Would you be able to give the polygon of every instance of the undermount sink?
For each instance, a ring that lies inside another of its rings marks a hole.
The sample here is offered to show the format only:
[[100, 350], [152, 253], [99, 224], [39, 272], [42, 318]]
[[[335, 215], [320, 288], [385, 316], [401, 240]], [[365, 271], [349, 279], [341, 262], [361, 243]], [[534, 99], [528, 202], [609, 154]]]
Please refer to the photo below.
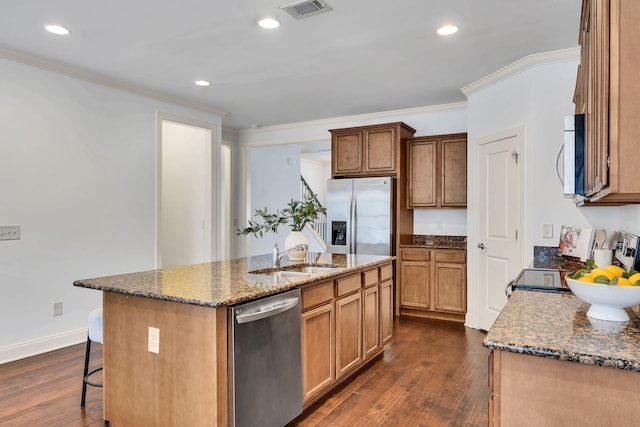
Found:
[[287, 278], [302, 277], [308, 277], [316, 274], [333, 271], [340, 267], [334, 266], [310, 266], [306, 266], [292, 267], [291, 266], [281, 267], [275, 267], [271, 269], [266, 269], [250, 271], [251, 274], [261, 274]]

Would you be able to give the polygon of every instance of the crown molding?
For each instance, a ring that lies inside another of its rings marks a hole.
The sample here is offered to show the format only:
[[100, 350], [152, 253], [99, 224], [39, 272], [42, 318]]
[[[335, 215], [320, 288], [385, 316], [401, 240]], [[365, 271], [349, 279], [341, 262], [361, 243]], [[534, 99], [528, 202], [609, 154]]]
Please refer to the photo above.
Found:
[[44, 59], [11, 49], [0, 45], [0, 57], [59, 74], [115, 89], [139, 95], [157, 100], [208, 113], [215, 114], [222, 117], [228, 114], [227, 111], [197, 103], [172, 95], [151, 89], [131, 84], [102, 75], [53, 61]]
[[484, 77], [460, 89], [467, 97], [477, 91], [497, 83], [536, 66], [548, 64], [557, 63], [575, 60], [580, 58], [580, 47], [571, 48], [530, 55], [523, 58]]
[[[453, 103], [404, 109], [330, 118], [261, 127], [256, 129], [239, 129], [239, 135], [242, 140], [252, 141], [250, 145], [268, 145], [272, 143], [270, 138], [264, 139], [264, 135], [294, 130], [319, 128], [323, 129], [322, 134], [305, 138], [305, 141], [319, 141], [327, 139], [328, 135], [328, 129], [335, 128], [340, 128], [345, 123], [349, 126], [358, 126], [357, 122], [363, 125], [382, 119], [389, 122], [396, 120], [400, 121], [404, 119], [408, 116], [450, 111], [467, 108], [467, 101]], [[299, 137], [294, 136], [289, 139], [279, 139], [278, 144], [287, 143], [300, 142]]]

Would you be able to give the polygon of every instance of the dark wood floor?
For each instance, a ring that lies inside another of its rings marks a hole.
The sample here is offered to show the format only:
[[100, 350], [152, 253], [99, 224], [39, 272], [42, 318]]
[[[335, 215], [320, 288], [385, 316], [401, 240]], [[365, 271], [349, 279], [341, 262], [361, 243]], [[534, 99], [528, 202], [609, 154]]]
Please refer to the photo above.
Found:
[[[450, 322], [421, 319], [402, 318], [397, 320], [394, 340], [387, 346], [384, 356], [328, 396], [311, 407], [289, 425], [300, 426], [486, 426], [489, 392], [487, 384], [487, 350], [482, 347], [484, 333]], [[82, 344], [0, 366], [0, 426], [103, 426], [101, 389], [88, 387], [86, 408], [79, 407], [84, 348]], [[91, 357], [97, 366], [101, 360], [101, 348], [96, 344]]]

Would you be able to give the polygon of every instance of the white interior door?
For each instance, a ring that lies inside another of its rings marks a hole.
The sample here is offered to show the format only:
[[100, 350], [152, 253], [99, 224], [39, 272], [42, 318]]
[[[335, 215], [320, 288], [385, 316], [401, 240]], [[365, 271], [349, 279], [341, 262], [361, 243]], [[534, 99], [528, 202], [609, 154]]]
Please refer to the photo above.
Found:
[[488, 331], [507, 301], [505, 290], [507, 283], [513, 280], [522, 267], [522, 238], [520, 234], [522, 212], [521, 181], [522, 162], [520, 158], [523, 130], [519, 128], [482, 139], [478, 143], [478, 247], [469, 249], [478, 251], [477, 257], [478, 261], [479, 313], [480, 327]]
[[213, 233], [212, 214], [212, 143], [211, 130], [170, 121], [162, 120], [161, 155], [161, 174], [160, 215], [161, 219], [160, 240], [161, 267], [167, 267], [213, 261], [212, 244]]

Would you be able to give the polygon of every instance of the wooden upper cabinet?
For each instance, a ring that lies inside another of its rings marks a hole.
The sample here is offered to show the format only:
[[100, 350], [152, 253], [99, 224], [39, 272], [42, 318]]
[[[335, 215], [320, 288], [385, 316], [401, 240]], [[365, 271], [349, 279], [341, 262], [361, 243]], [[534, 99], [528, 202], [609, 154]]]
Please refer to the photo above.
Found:
[[408, 193], [407, 204], [409, 208], [426, 207], [466, 207], [467, 193], [467, 142], [466, 133], [412, 138], [408, 143]]
[[396, 136], [395, 138], [396, 129], [393, 127], [389, 128], [376, 130], [366, 130], [364, 133], [364, 139], [366, 159], [364, 172], [373, 174], [380, 173], [391, 173], [396, 172]]
[[360, 174], [363, 170], [363, 157], [362, 153], [363, 143], [362, 145], [363, 134], [359, 131], [347, 132], [334, 135], [332, 139], [332, 167], [334, 175], [343, 175]]
[[640, 38], [640, 3], [636, 0], [583, 0], [579, 39], [581, 47], [581, 59], [574, 97], [576, 112], [585, 114], [585, 191], [589, 204], [617, 204], [640, 203], [640, 181], [637, 177], [638, 164], [640, 164], [640, 151], [637, 144], [640, 139], [640, 127], [636, 124], [640, 113], [640, 81], [637, 77], [637, 71], [640, 67], [640, 49], [637, 42]]
[[408, 146], [408, 207], [437, 207], [437, 199], [436, 195], [437, 191], [437, 140], [420, 139], [411, 141]]
[[441, 207], [466, 207], [467, 203], [467, 141], [466, 134], [463, 136], [443, 139], [441, 143], [441, 162], [442, 168], [441, 175]]
[[383, 176], [393, 176], [401, 173], [404, 149], [402, 145], [402, 141], [412, 137], [416, 131], [402, 122], [331, 130], [332, 138], [332, 177]]

